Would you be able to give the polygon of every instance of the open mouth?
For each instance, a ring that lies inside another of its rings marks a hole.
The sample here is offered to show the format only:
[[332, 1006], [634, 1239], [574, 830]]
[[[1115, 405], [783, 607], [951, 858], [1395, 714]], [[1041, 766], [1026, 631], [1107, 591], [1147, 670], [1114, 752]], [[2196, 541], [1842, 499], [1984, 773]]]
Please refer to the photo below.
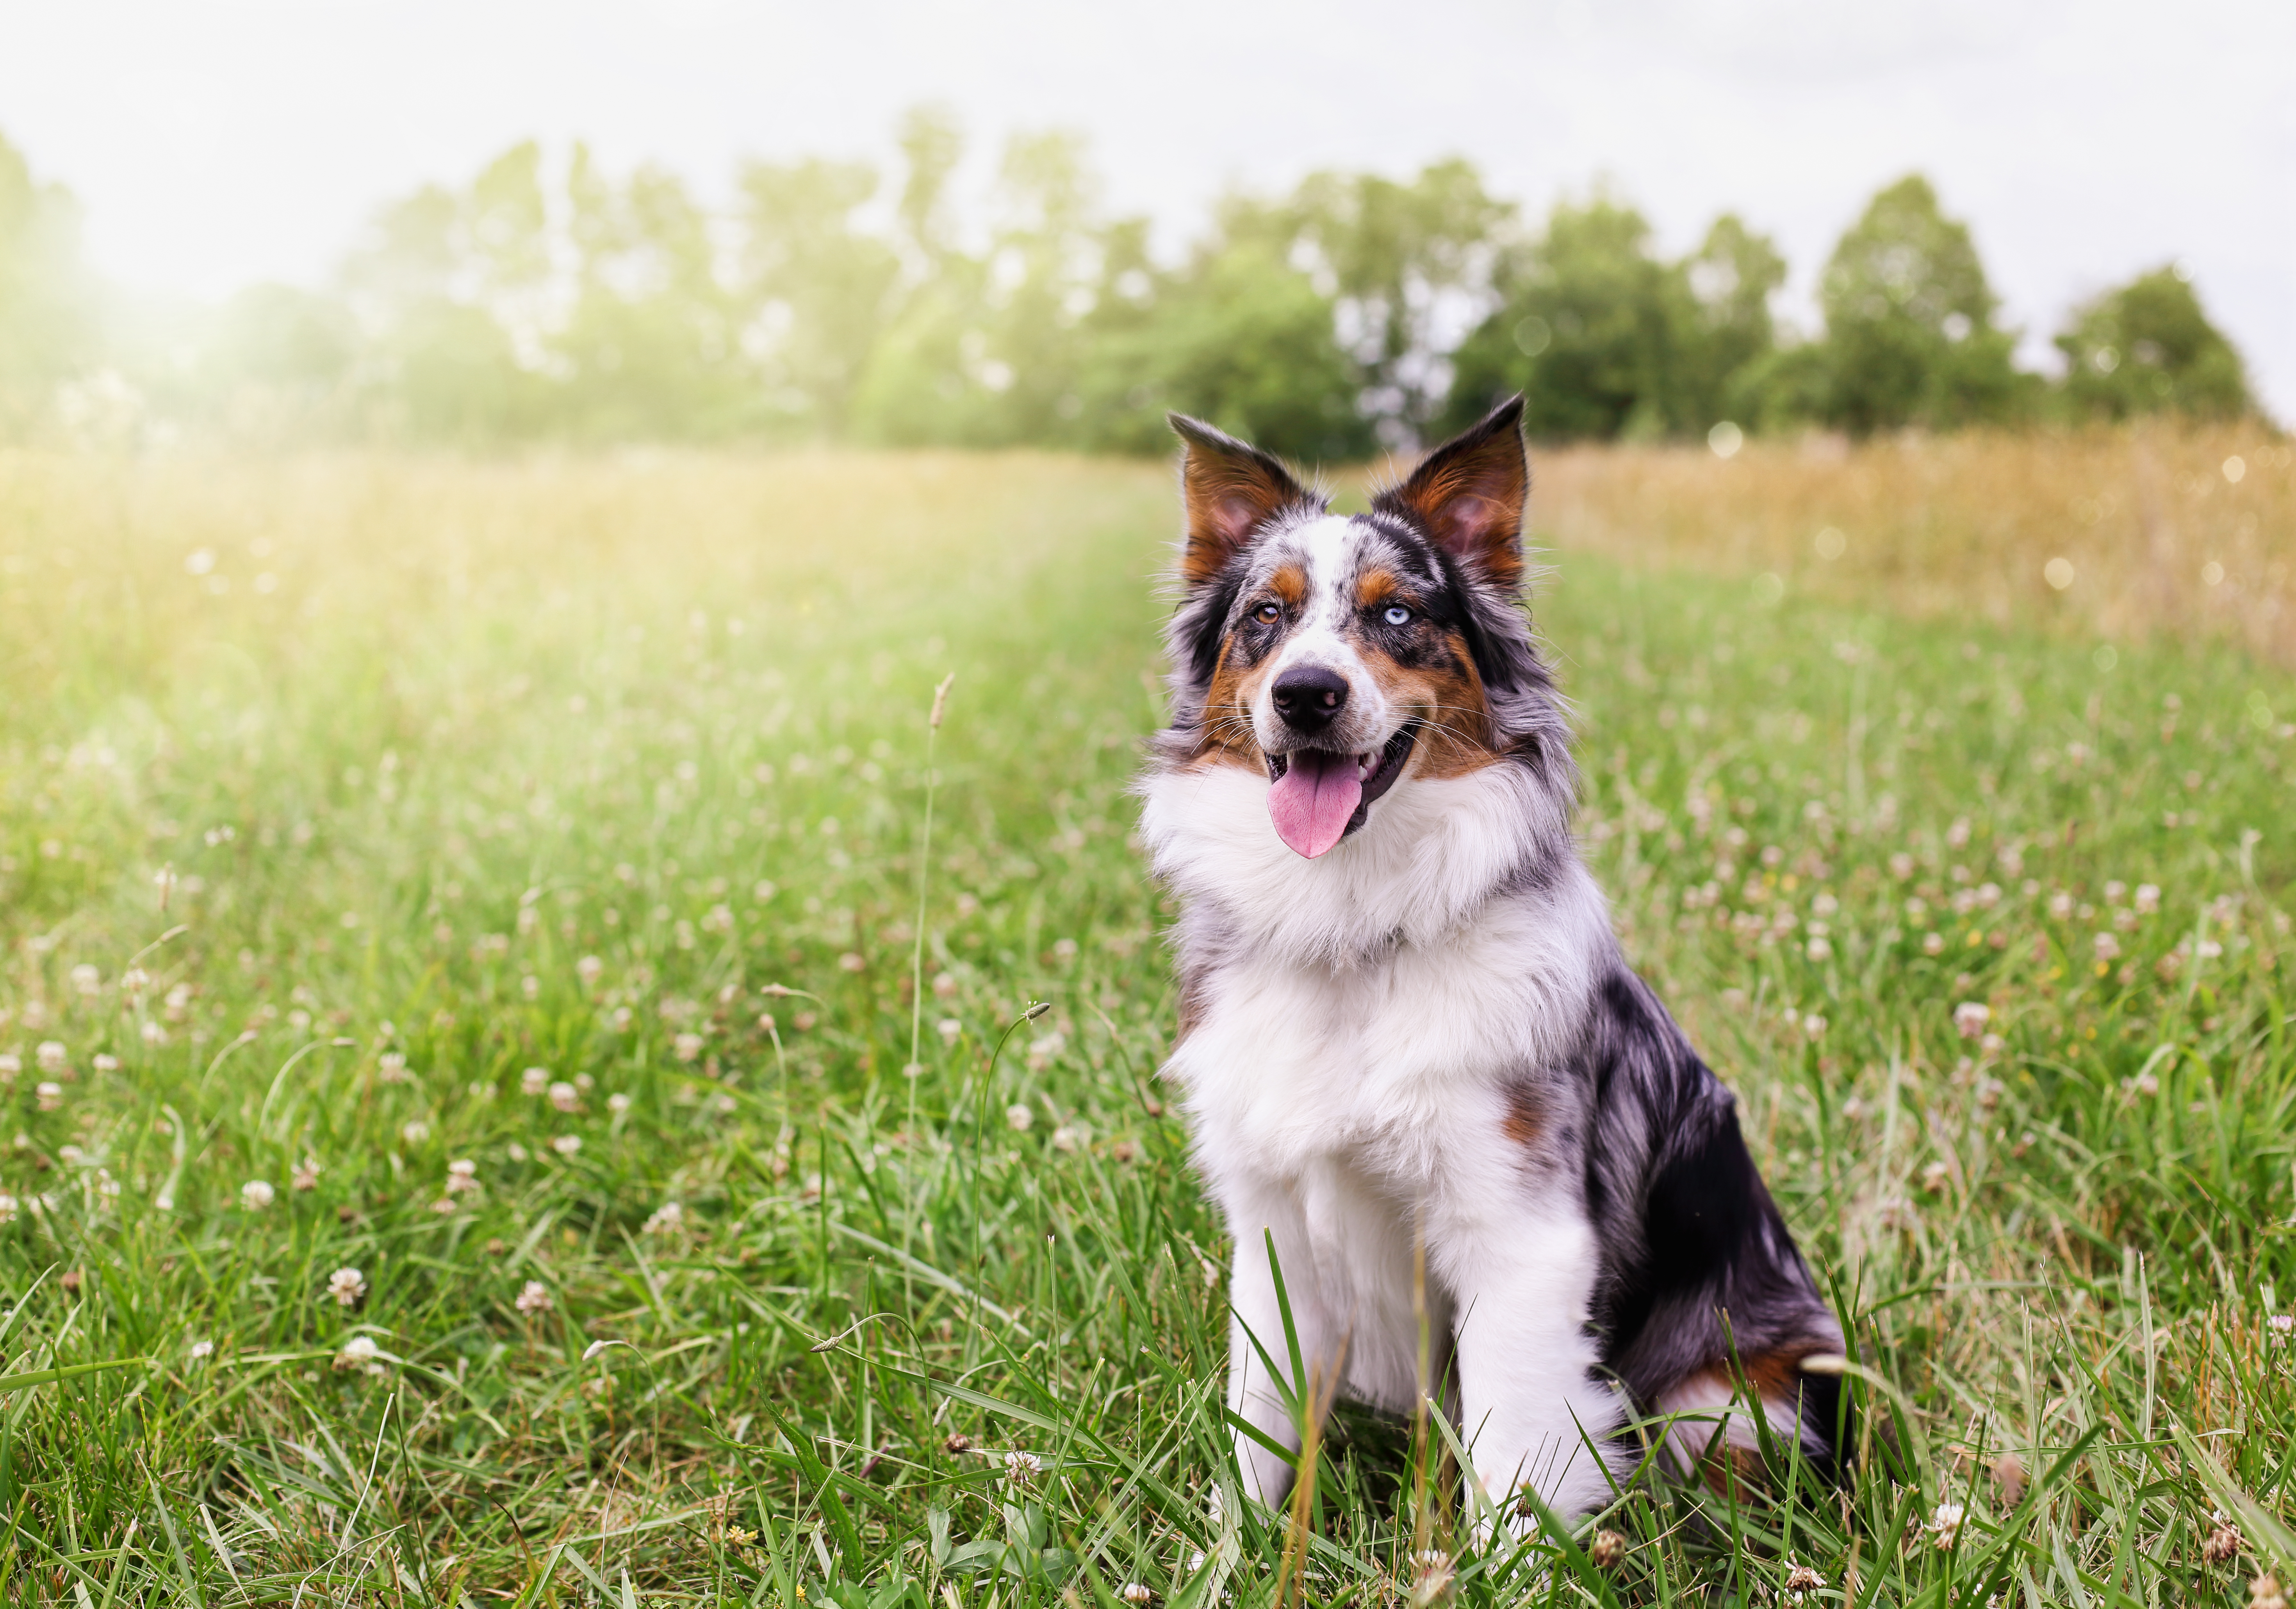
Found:
[[1308, 858], [1318, 858], [1365, 823], [1369, 809], [1398, 779], [1415, 742], [1417, 721], [1402, 726], [1378, 751], [1349, 753], [1307, 748], [1267, 757], [1272, 784], [1268, 807], [1278, 833], [1288, 846]]

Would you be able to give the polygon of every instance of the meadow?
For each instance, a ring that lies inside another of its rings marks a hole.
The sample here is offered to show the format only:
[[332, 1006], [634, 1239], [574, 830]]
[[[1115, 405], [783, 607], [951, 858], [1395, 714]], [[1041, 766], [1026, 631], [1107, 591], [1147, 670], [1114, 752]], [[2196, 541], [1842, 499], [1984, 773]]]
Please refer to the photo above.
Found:
[[2296, 684], [2283, 614], [2296, 484], [2287, 445], [2251, 431], [1559, 454], [1539, 459], [1538, 619], [1581, 731], [1584, 838], [1628, 948], [1740, 1096], [1751, 1145], [1849, 1331], [1867, 1438], [1841, 1491], [1787, 1468], [1720, 1486], [1637, 1481], [1578, 1532], [1488, 1537], [1446, 1455], [1456, 1426], [1388, 1424], [1342, 1406], [1322, 1445], [1313, 1499], [1283, 1518], [1207, 1498], [1233, 1477], [1221, 1413], [1224, 1228], [1202, 1204], [1154, 1071], [1174, 1026], [1159, 898], [1129, 838], [1137, 743], [1161, 718], [1155, 640], [1175, 512], [1168, 466], [1029, 455], [0, 456], [0, 1578], [4, 1604], [762, 1605], [779, 1609], [1208, 1609], [1212, 1604], [2233, 1605], [2277, 1601], [2251, 1580], [2296, 1564], [2296, 1063], [2288, 1035]]

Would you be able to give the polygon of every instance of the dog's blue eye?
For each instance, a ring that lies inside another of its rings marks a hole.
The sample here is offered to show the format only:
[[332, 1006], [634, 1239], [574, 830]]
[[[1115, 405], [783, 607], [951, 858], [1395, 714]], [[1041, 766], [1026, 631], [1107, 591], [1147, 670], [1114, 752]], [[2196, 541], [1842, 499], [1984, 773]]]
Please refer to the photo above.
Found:
[[1406, 607], [1400, 605], [1391, 605], [1384, 612], [1384, 620], [1390, 626], [1399, 627], [1408, 624], [1412, 617], [1412, 612]]

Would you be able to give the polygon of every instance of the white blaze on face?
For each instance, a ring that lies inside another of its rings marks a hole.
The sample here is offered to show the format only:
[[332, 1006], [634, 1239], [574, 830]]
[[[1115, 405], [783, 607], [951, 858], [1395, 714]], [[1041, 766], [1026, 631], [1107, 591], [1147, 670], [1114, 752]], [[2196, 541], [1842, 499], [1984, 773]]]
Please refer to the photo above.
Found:
[[1290, 748], [1294, 740], [1275, 710], [1273, 688], [1286, 672], [1299, 667], [1319, 667], [1341, 674], [1349, 685], [1346, 709], [1317, 746], [1374, 753], [1391, 734], [1395, 724], [1384, 692], [1346, 634], [1354, 614], [1354, 593], [1362, 529], [1347, 517], [1326, 516], [1285, 533], [1286, 547], [1301, 559], [1308, 577], [1308, 602], [1301, 619], [1260, 679], [1252, 710], [1256, 736], [1263, 748], [1276, 753]]

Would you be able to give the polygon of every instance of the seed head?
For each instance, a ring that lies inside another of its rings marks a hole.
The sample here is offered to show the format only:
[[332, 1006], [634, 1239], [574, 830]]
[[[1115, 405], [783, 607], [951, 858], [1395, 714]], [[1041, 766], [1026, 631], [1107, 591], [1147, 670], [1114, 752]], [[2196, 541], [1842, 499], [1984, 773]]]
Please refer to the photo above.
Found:
[[1626, 1542], [1622, 1534], [1611, 1530], [1605, 1529], [1597, 1531], [1588, 1548], [1588, 1557], [1597, 1567], [1607, 1570], [1614, 1568], [1624, 1556]]

